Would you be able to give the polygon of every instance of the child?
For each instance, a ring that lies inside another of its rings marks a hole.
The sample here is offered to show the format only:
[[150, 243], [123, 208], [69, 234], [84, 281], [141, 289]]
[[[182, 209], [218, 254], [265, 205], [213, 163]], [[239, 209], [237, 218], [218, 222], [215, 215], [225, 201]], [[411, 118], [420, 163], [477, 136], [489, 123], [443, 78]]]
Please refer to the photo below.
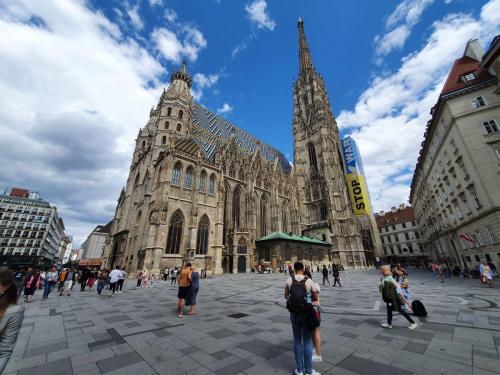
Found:
[[[312, 357], [312, 361], [315, 362], [322, 362], [321, 347], [321, 343], [320, 330], [319, 325], [313, 332], [312, 337], [313, 345], [314, 349]], [[314, 285], [316, 289], [318, 294], [318, 298], [317, 301], [312, 301], [312, 304], [316, 313], [317, 313], [318, 317], [320, 313], [320, 300], [319, 296], [320, 292], [320, 287], [318, 283], [314, 283]]]
[[405, 303], [402, 307], [406, 312], [410, 313], [411, 311], [411, 303], [412, 299], [411, 292], [409, 289], [409, 284], [406, 278], [397, 289], [397, 291], [403, 298], [405, 302]]

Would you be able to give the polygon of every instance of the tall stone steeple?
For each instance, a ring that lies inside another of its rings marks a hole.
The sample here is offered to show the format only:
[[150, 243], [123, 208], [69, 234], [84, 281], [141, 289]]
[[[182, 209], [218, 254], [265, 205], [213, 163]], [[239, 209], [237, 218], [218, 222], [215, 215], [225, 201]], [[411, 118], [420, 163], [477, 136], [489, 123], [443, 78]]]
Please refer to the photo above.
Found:
[[303, 21], [299, 18], [298, 24], [299, 48], [299, 74], [294, 84], [294, 107], [293, 120], [295, 172], [297, 176], [301, 206], [300, 211], [304, 216], [300, 219], [303, 234], [325, 240], [332, 244], [332, 262], [346, 264], [349, 268], [362, 267], [364, 263], [363, 250], [359, 228], [348, 196], [342, 160], [339, 150], [340, 144], [338, 127], [334, 119], [323, 79], [315, 68], [305, 34]]

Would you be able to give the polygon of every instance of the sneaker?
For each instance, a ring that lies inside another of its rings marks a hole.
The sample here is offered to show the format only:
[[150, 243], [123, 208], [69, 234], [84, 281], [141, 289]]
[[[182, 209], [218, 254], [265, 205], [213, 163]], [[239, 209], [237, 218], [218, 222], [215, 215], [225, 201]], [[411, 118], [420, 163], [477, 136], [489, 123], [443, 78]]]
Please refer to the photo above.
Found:
[[321, 362], [323, 361], [322, 356], [315, 353], [313, 353], [312, 358], [312, 362]]
[[382, 327], [390, 329], [391, 327], [392, 329], [392, 325], [391, 325], [387, 323], [384, 323], [380, 325], [382, 326]]
[[410, 330], [413, 330], [417, 328], [417, 324], [415, 323], [410, 324], [408, 327]]
[[312, 370], [312, 371], [310, 375], [322, 375], [320, 373], [313, 369]]
[[303, 372], [300, 372], [296, 369], [295, 368], [294, 374], [297, 375], [303, 375]]

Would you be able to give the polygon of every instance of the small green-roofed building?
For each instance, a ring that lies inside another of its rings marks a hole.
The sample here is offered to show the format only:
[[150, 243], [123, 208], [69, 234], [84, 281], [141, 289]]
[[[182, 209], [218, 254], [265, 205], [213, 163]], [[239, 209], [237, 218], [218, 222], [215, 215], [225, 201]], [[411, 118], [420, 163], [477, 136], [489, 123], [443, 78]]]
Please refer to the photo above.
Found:
[[274, 269], [281, 267], [285, 267], [297, 261], [301, 261], [307, 266], [315, 267], [324, 265], [331, 263], [330, 252], [331, 244], [325, 241], [316, 238], [289, 233], [279, 232], [274, 232], [256, 240], [256, 249], [257, 265], [269, 266]]

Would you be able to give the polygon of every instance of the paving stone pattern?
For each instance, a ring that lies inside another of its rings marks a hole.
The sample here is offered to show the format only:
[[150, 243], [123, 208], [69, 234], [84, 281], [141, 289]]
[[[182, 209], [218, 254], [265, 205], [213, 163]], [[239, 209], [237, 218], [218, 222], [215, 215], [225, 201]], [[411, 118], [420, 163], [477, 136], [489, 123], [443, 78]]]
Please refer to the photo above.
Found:
[[[41, 374], [134, 374], [246, 375], [292, 374], [294, 369], [293, 344], [288, 313], [284, 307], [283, 288], [286, 276], [282, 274], [264, 275], [243, 274], [223, 276], [201, 280], [197, 316], [180, 319], [175, 315], [177, 289], [164, 282], [157, 282], [154, 288], [135, 289], [135, 280], [127, 281], [123, 293], [113, 297], [97, 295], [95, 290], [82, 292], [77, 287], [70, 297], [61, 297], [53, 293], [46, 302], [41, 300], [42, 292], [38, 291], [32, 304], [27, 304], [24, 322], [14, 353], [4, 373], [8, 375]], [[414, 374], [472, 374], [491, 375], [500, 373], [500, 291], [480, 286], [477, 280], [447, 279], [443, 284], [436, 281], [429, 272], [410, 270], [410, 285], [415, 297], [423, 301], [429, 313], [426, 319], [417, 319], [420, 327], [415, 331], [408, 330], [406, 321], [396, 313], [393, 322], [393, 329], [385, 330], [379, 324], [385, 320], [385, 304], [381, 303], [377, 288], [379, 274], [374, 270], [365, 272], [345, 272], [342, 276], [343, 288], [321, 288], [321, 303], [323, 307], [321, 330], [323, 362], [313, 366], [323, 374], [399, 375]]]

